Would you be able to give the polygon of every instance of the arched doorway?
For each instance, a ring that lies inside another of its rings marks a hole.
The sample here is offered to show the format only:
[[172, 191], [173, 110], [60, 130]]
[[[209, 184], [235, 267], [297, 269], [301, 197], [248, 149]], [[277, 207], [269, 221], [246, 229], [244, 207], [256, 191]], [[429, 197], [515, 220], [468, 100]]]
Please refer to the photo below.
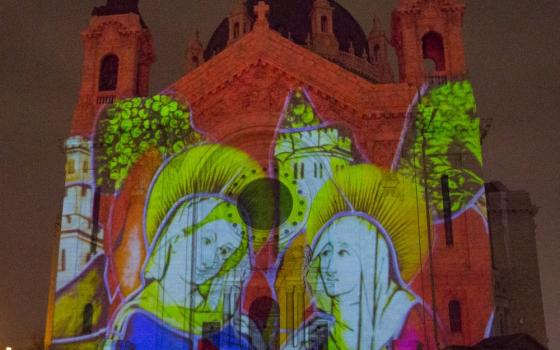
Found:
[[278, 341], [280, 323], [279, 306], [277, 302], [271, 298], [267, 297], [262, 297], [255, 300], [251, 305], [249, 312], [249, 316], [256, 325], [258, 330], [261, 333], [260, 336], [251, 336], [252, 339], [260, 339], [261, 344], [252, 344], [255, 349], [264, 349], [275, 350], [279, 348], [279, 339]]

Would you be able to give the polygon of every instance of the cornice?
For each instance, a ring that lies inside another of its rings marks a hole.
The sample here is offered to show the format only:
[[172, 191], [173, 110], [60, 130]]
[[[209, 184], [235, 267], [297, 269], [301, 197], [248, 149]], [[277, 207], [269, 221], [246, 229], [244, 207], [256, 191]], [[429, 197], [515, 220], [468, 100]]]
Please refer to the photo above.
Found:
[[[258, 65], [268, 66], [285, 74], [294, 84], [308, 88], [331, 99], [337, 103], [357, 111], [368, 113], [381, 107], [388, 110], [405, 108], [416, 91], [414, 87], [405, 83], [383, 84], [375, 84], [348, 71], [317, 54], [298, 45], [271, 30], [260, 30], [250, 32], [234, 44], [231, 45], [214, 57], [186, 75], [170, 86], [169, 90], [180, 92], [187, 92], [189, 103], [195, 103], [217, 93], [226, 87], [229, 82]], [[405, 98], [396, 106], [384, 105], [390, 96], [398, 98]], [[353, 90], [347, 87], [354, 86]]]

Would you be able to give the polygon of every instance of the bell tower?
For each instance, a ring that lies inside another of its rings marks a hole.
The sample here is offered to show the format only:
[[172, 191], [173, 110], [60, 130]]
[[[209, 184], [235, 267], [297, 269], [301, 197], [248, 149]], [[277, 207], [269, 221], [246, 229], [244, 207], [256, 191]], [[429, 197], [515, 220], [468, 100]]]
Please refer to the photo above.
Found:
[[370, 55], [369, 58], [370, 63], [374, 66], [378, 73], [381, 82], [393, 82], [393, 77], [388, 58], [388, 40], [382, 27], [379, 18], [374, 14], [372, 28], [369, 34], [368, 41], [368, 46]]
[[200, 40], [199, 31], [197, 30], [192, 38], [189, 42], [186, 52], [186, 71], [187, 73], [193, 70], [199, 66], [204, 62], [204, 46]]
[[106, 6], [94, 7], [88, 28], [81, 33], [84, 49], [81, 86], [78, 104], [74, 114], [72, 132], [86, 136], [92, 131], [96, 110], [104, 105], [113, 103], [116, 98], [124, 98], [147, 95], [149, 91], [149, 78], [151, 65], [155, 60], [153, 44], [151, 35], [139, 12], [138, 5], [139, 0], [107, 0]]
[[398, 7], [393, 11], [392, 20], [392, 41], [398, 55], [400, 79], [401, 81], [419, 85], [425, 82], [443, 82], [466, 74], [465, 57], [464, 51], [462, 29], [465, 6], [460, 0], [400, 0]]
[[229, 27], [229, 35], [228, 44], [235, 42], [251, 30], [252, 20], [248, 12], [247, 7], [246, 0], [235, 0], [235, 3], [231, 11], [228, 19]]
[[330, 4], [328, 0], [314, 0], [311, 12], [311, 21], [312, 41], [313, 49], [318, 52], [323, 53], [336, 55], [339, 51], [339, 44], [334, 33], [333, 15], [334, 9]]

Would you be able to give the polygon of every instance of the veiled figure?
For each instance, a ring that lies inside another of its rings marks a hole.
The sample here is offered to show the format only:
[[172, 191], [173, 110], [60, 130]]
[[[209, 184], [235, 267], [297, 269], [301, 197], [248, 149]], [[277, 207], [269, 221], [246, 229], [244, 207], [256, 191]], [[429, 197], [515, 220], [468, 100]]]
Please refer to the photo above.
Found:
[[359, 165], [350, 167], [338, 173], [321, 189], [312, 206], [307, 227], [309, 253], [305, 279], [314, 301], [316, 312], [287, 342], [285, 349], [304, 349], [308, 348], [377, 350], [390, 348], [391, 341], [398, 338], [410, 311], [419, 300], [407, 285], [422, 263], [421, 258], [428, 249], [424, 205], [412, 184], [402, 177], [384, 172], [371, 165]]
[[258, 164], [245, 154], [233, 148], [214, 145], [196, 146], [173, 158], [162, 166], [151, 187], [145, 211], [145, 227], [146, 241], [150, 243], [144, 269], [142, 287], [124, 302], [114, 318], [104, 349], [126, 349], [129, 345], [137, 349], [196, 349], [205, 344], [225, 349], [252, 349], [247, 333], [255, 334], [249, 319], [242, 313], [239, 305], [244, 283], [249, 276], [252, 249], [258, 249], [254, 244], [265, 240], [261, 237], [255, 237], [249, 226], [245, 224], [237, 206], [236, 198], [248, 183], [264, 176]]

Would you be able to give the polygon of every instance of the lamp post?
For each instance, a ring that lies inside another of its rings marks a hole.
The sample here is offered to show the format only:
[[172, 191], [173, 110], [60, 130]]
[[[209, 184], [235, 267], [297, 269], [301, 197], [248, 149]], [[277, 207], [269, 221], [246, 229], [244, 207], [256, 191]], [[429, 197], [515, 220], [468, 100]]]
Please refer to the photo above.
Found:
[[436, 345], [436, 349], [439, 349], [439, 340], [437, 318], [436, 297], [432, 250], [433, 237], [430, 204], [430, 197], [428, 183], [428, 178], [426, 150], [427, 146], [426, 132], [435, 117], [438, 110], [434, 109], [428, 122], [423, 124], [420, 130], [415, 128], [416, 133], [420, 132], [422, 139], [421, 149], [422, 165], [422, 185], [424, 189], [424, 195], [426, 215], [426, 222], [428, 234], [428, 249], [430, 272], [431, 295], [432, 301], [432, 317], [434, 337]]

